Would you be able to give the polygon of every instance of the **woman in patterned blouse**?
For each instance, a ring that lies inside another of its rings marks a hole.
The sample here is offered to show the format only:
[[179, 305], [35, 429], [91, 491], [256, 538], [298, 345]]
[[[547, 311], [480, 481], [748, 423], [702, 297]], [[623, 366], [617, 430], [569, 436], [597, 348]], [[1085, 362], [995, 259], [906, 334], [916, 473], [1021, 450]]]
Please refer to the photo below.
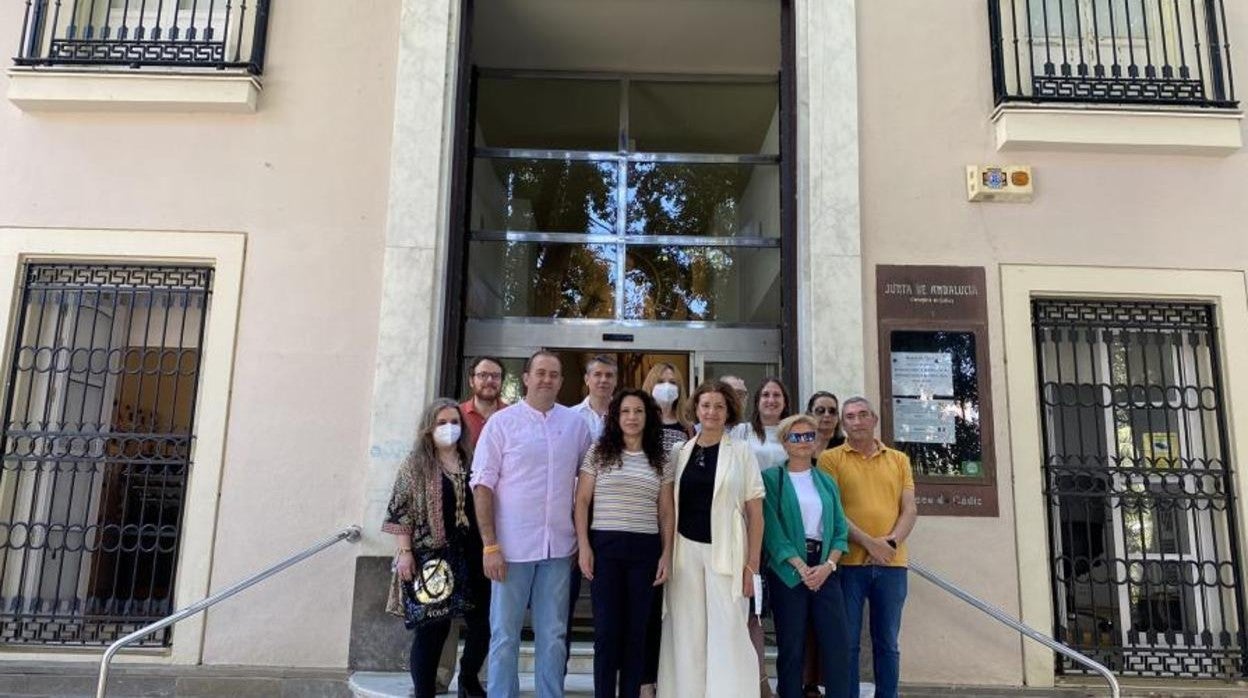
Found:
[[[476, 522], [473, 499], [467, 485], [472, 457], [470, 436], [458, 404], [453, 400], [439, 397], [425, 410], [415, 445], [399, 469], [382, 530], [395, 536], [398, 548], [387, 611], [403, 616], [400, 581], [412, 581], [415, 571], [414, 551], [459, 548], [453, 552], [465, 558], [468, 571], [465, 591], [471, 607], [465, 614], [465, 647], [460, 665], [458, 696], [482, 697], [486, 695], [478, 677], [488, 651], [490, 632], [489, 623], [490, 585], [482, 570], [482, 544]], [[409, 665], [416, 698], [434, 697], [437, 664], [451, 624], [451, 618], [427, 623], [415, 630], [410, 653]]]

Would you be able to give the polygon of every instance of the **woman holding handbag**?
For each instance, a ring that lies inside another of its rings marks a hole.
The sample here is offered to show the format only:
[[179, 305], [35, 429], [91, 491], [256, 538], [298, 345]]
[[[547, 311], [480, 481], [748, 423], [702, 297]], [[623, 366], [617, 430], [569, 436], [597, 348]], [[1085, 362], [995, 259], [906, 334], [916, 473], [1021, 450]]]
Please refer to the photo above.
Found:
[[455, 615], [465, 618], [465, 648], [460, 664], [458, 696], [480, 698], [486, 695], [478, 677], [489, 648], [490, 583], [482, 571], [481, 539], [477, 527], [472, 494], [468, 486], [472, 458], [470, 440], [458, 403], [443, 397], [431, 402], [423, 415], [415, 445], [399, 469], [382, 530], [395, 536], [398, 548], [387, 611], [403, 617], [414, 632], [409, 663], [416, 698], [432, 698], [436, 691], [435, 682], [438, 660]]

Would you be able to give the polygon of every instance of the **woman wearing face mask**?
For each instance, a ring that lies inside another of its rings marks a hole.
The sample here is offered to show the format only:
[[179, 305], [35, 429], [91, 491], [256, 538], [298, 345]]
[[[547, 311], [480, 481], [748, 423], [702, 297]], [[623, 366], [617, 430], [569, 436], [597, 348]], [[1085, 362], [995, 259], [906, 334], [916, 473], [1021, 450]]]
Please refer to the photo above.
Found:
[[[394, 535], [398, 549], [395, 570], [397, 579], [410, 582], [415, 572], [415, 551], [451, 548], [467, 562], [468, 579], [462, 580], [471, 608], [465, 615], [464, 651], [460, 664], [458, 696], [485, 697], [479, 674], [489, 648], [489, 628], [490, 584], [481, 567], [483, 556], [472, 496], [468, 486], [472, 458], [470, 440], [458, 405], [454, 400], [439, 398], [431, 403], [423, 415], [415, 445], [398, 470], [382, 531]], [[416, 698], [435, 696], [435, 681], [438, 661], [451, 624], [451, 618], [427, 623], [414, 631], [409, 663]], [[386, 611], [403, 616], [401, 592], [396, 582], [392, 587]]]
[[826, 391], [817, 391], [809, 398], [806, 412], [817, 419], [817, 436], [815, 452], [816, 457], [825, 450], [844, 444], [845, 438], [839, 419], [839, 401], [836, 395]]
[[674, 439], [682, 442], [690, 437], [692, 432], [684, 412], [684, 380], [679, 370], [671, 363], [658, 363], [649, 370], [643, 383], [643, 390], [651, 395], [661, 410], [661, 423], [666, 441], [670, 442]]

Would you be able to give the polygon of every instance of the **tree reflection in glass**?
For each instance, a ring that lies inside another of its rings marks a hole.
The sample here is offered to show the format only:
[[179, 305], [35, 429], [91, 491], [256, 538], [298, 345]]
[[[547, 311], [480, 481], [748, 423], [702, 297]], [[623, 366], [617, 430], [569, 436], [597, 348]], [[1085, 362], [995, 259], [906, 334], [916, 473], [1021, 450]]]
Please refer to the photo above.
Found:
[[779, 322], [779, 250], [775, 248], [664, 246], [635, 246], [627, 247], [624, 298], [624, 318], [629, 319], [765, 323]]
[[617, 174], [614, 163], [525, 159], [477, 159], [476, 166], [479, 170], [474, 179], [472, 226], [478, 230], [499, 230], [611, 234], [615, 232], [617, 207], [615, 192]]
[[715, 164], [634, 163], [629, 165], [628, 180], [627, 231], [631, 234], [698, 236], [735, 236], [776, 237], [779, 229], [779, 169], [773, 165]]
[[614, 286], [617, 246], [600, 244], [584, 245], [553, 243], [509, 242], [472, 242], [467, 304], [469, 316], [475, 317], [611, 318], [614, 313]]

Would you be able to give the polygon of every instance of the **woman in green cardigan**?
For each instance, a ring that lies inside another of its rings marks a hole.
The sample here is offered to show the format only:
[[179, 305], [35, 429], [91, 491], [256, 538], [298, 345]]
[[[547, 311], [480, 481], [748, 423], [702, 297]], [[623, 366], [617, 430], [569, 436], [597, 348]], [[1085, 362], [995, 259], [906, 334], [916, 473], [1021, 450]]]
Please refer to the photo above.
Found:
[[848, 549], [848, 524], [841, 505], [839, 491], [831, 477], [813, 467], [818, 424], [810, 415], [798, 414], [781, 421], [776, 433], [789, 458], [782, 466], [762, 472], [766, 495], [764, 502], [764, 551], [778, 650], [778, 698], [803, 698], [803, 662], [808, 628], [813, 627], [826, 696], [841, 698], [858, 695], [849, 685], [849, 641], [846, 630], [846, 617], [837, 568], [838, 560]]

